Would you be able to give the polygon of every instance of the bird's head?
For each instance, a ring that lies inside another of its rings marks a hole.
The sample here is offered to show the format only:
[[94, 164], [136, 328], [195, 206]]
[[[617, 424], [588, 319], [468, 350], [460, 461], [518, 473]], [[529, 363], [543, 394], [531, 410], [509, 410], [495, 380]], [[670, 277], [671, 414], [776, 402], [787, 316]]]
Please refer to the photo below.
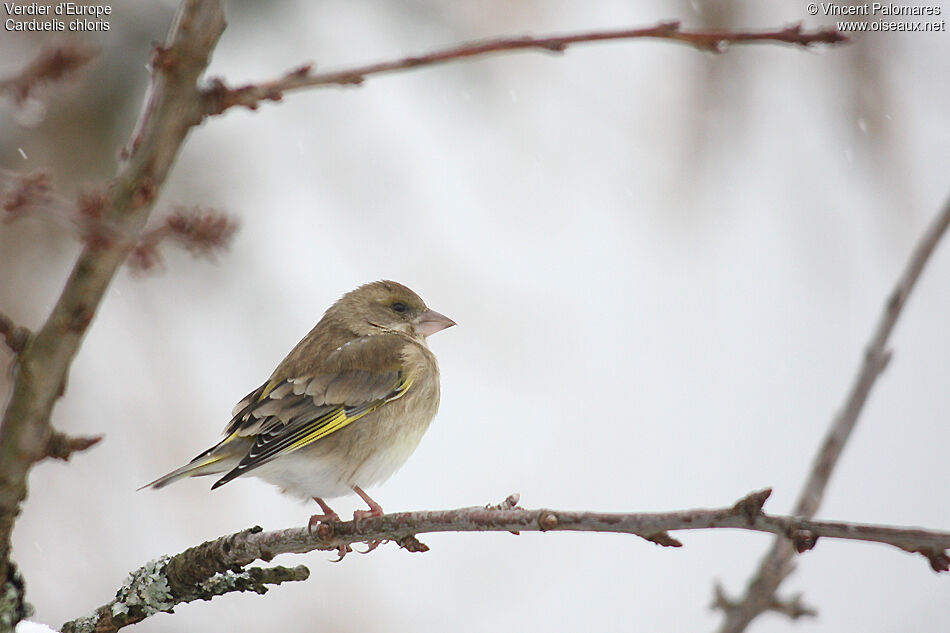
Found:
[[406, 286], [393, 281], [384, 280], [365, 284], [346, 294], [329, 309], [327, 315], [338, 319], [353, 332], [361, 336], [384, 332], [400, 332], [421, 340], [428, 336], [454, 325], [454, 321], [436, 311], [429, 309], [418, 295]]

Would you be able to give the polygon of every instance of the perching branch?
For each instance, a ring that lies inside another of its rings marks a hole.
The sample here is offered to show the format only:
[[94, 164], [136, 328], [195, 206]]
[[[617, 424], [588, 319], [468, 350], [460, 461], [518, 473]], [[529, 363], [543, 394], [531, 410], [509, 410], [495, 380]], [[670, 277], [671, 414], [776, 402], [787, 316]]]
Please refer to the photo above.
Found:
[[[159, 46], [152, 62], [152, 77], [149, 96], [116, 175], [109, 188], [102, 216], [122, 239], [86, 243], [47, 321], [21, 352], [11, 396], [0, 425], [0, 589], [6, 597], [14, 590], [17, 602], [22, 602], [22, 594], [10, 581], [10, 537], [19, 508], [27, 493], [27, 475], [34, 464], [48, 455], [53, 431], [49, 421], [52, 409], [65, 388], [69, 367], [111, 280], [145, 225], [156, 197], [189, 130], [203, 119], [197, 81], [209, 62], [210, 54], [225, 26], [222, 3], [208, 0], [187, 0], [181, 5], [164, 46]], [[9, 625], [17, 625], [14, 617]]]
[[307, 88], [334, 85], [342, 86], [362, 84], [369, 76], [411, 69], [497, 53], [530, 50], [561, 53], [573, 44], [603, 41], [651, 38], [682, 43], [703, 51], [718, 53], [735, 44], [778, 42], [805, 47], [821, 44], [836, 45], [849, 40], [836, 29], [826, 28], [811, 32], [802, 31], [801, 23], [781, 30], [746, 32], [722, 31], [683, 31], [678, 20], [647, 27], [575, 33], [535, 37], [529, 36], [507, 37], [468, 43], [416, 56], [322, 73], [311, 73], [312, 68], [308, 65], [298, 68], [275, 80], [231, 89], [221, 79], [215, 79], [205, 93], [205, 112], [208, 116], [219, 114], [230, 108], [238, 105], [254, 109], [263, 101], [280, 101], [285, 92]]
[[[63, 633], [104, 633], [113, 632], [160, 612], [172, 612], [177, 605], [198, 600], [208, 600], [227, 593], [252, 591], [259, 594], [267, 593], [269, 585], [278, 585], [284, 582], [307, 580], [310, 571], [304, 566], [289, 568], [281, 566], [238, 570], [217, 566], [215, 571], [199, 576], [193, 573], [189, 578], [190, 584], [177, 583], [177, 573], [183, 570], [194, 572], [193, 566], [206, 570], [206, 561], [198, 560], [209, 542], [173, 557], [164, 557], [148, 563], [132, 573], [116, 594], [116, 599], [98, 609], [91, 615], [65, 623], [61, 628]], [[238, 539], [243, 536], [243, 532], [219, 540]]]
[[[576, 531], [632, 534], [662, 546], [682, 547], [681, 543], [669, 535], [668, 531], [716, 528], [730, 528], [772, 533], [790, 540], [801, 552], [813, 548], [820, 537], [882, 543], [925, 556], [935, 571], [947, 571], [950, 565], [946, 550], [950, 548], [950, 533], [918, 529], [807, 520], [801, 517], [769, 515], [761, 509], [772, 490], [751, 493], [730, 507], [659, 513], [608, 513], [565, 511], [545, 509], [527, 510], [519, 507], [517, 494], [496, 506], [463, 508], [454, 510], [395, 513], [356, 521], [320, 523], [312, 534], [306, 527], [267, 532], [255, 527], [199, 545], [174, 556], [152, 562], [132, 573], [131, 578], [119, 591], [115, 600], [97, 609], [95, 614], [64, 624], [63, 633], [108, 633], [160, 611], [168, 611], [184, 600], [179, 596], [192, 596], [219, 574], [248, 573], [240, 570], [257, 560], [271, 561], [276, 555], [334, 549], [346, 553], [352, 543], [367, 542], [372, 549], [379, 541], [391, 541], [412, 552], [429, 550], [416, 538], [416, 534], [444, 532], [481, 532]], [[132, 621], [116, 620], [113, 613], [137, 613]]]
[[[915, 286], [927, 262], [950, 225], [950, 199], [927, 228], [912, 252], [906, 267], [886, 302], [884, 310], [865, 351], [859, 371], [840, 411], [836, 414], [813, 462], [812, 468], [793, 511], [796, 516], [811, 518], [817, 511], [832, 473], [872, 388], [877, 378], [887, 366], [891, 353], [887, 347], [890, 335], [910, 294]], [[725, 616], [719, 633], [740, 633], [756, 617], [766, 611], [773, 610], [777, 599], [775, 593], [781, 583], [793, 570], [794, 544], [788, 539], [781, 536], [776, 538], [747, 587], [746, 594], [739, 600], [722, 602]]]

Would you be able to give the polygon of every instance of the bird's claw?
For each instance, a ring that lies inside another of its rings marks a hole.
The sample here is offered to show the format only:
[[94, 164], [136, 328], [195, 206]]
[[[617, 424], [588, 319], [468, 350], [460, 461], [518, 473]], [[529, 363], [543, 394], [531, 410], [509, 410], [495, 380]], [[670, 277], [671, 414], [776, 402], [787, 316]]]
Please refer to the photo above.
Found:
[[380, 546], [384, 541], [382, 540], [374, 540], [366, 543], [367, 549], [363, 551], [353, 550], [360, 554], [368, 554]]
[[342, 561], [346, 554], [351, 552], [354, 550], [348, 545], [344, 544], [337, 547], [336, 550], [338, 554], [338, 558], [330, 561], [334, 563], [338, 563]]

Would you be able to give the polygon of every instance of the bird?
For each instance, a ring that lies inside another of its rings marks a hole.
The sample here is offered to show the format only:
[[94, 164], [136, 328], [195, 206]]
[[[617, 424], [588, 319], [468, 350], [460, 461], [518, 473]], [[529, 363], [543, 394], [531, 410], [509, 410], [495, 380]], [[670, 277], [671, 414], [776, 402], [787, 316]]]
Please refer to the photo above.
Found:
[[438, 410], [440, 399], [440, 375], [436, 358], [427, 345], [427, 337], [457, 324], [451, 319], [427, 307], [416, 293], [396, 281], [383, 280], [364, 284], [342, 296], [276, 368], [267, 381], [243, 398], [234, 408], [222, 440], [186, 464], [141, 487], [159, 489], [182, 478], [223, 474], [210, 488], [215, 489], [239, 477], [252, 475], [279, 487], [282, 492], [316, 502], [323, 513], [310, 516], [309, 529], [324, 521], [339, 521], [339, 516], [324, 499], [357, 493], [368, 506], [368, 510], [355, 510], [353, 520], [383, 515], [382, 507], [363, 490], [384, 481], [396, 472], [413, 453]]

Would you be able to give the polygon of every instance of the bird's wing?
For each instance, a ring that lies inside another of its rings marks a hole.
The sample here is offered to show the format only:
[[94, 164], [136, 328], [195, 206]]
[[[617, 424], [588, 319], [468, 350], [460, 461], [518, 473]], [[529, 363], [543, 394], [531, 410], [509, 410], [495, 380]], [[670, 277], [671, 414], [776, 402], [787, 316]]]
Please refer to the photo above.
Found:
[[226, 430], [225, 445], [230, 440], [243, 437], [254, 437], [254, 443], [238, 465], [211, 487], [217, 487], [279, 456], [301, 448], [347, 426], [362, 417], [403, 396], [412, 386], [412, 378], [403, 370], [401, 352], [407, 341], [396, 335], [375, 335], [355, 339], [340, 346], [315, 363], [314, 371], [305, 376], [274, 377], [239, 403]]

